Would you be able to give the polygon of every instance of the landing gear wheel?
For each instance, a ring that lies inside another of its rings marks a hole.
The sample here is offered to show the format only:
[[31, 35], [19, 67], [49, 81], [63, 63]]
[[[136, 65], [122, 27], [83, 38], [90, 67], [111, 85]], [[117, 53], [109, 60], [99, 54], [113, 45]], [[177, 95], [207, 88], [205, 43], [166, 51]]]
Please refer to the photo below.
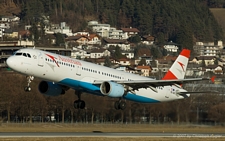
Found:
[[74, 101], [74, 108], [77, 109], [84, 109], [85, 107], [85, 102], [82, 100], [78, 100]]
[[120, 101], [119, 107], [122, 111], [123, 110], [126, 108], [126, 102], [124, 101]]
[[25, 92], [30, 92], [31, 91], [31, 87], [27, 86], [24, 88]]
[[124, 110], [126, 107], [126, 102], [124, 101], [119, 100], [121, 101], [115, 101], [114, 106], [116, 110]]
[[75, 91], [75, 95], [77, 95], [78, 99], [79, 100], [75, 100], [74, 103], [74, 108], [77, 109], [84, 109], [85, 107], [85, 103], [82, 99], [81, 101], [81, 96], [82, 92], [80, 91]]
[[119, 101], [115, 101], [114, 106], [116, 110], [119, 110], [120, 109], [119, 105], [120, 105]]

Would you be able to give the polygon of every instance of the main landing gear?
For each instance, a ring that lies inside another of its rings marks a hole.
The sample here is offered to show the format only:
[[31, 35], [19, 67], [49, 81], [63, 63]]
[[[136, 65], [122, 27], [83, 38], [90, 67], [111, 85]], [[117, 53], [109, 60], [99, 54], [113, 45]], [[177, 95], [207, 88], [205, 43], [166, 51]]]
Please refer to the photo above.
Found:
[[24, 87], [25, 92], [30, 92], [31, 90], [30, 84], [34, 79], [34, 77], [32, 76], [26, 76], [27, 80], [27, 84], [28, 82], [27, 86]]
[[81, 101], [81, 92], [79, 91], [75, 91], [75, 94], [78, 96], [78, 100], [75, 100], [74, 103], [74, 108], [77, 109], [84, 109], [85, 107], [85, 103], [82, 99]]
[[116, 110], [124, 110], [126, 107], [126, 102], [121, 100], [121, 98], [119, 101], [115, 101], [114, 106]]

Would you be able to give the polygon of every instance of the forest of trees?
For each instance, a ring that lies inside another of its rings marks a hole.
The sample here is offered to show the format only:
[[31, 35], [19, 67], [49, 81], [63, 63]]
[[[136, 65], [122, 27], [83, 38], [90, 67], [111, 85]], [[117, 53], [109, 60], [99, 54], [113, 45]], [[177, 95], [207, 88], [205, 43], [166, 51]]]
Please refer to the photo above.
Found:
[[[54, 115], [57, 120], [53, 122], [63, 122], [72, 123], [77, 122], [100, 123], [110, 122], [111, 123], [147, 123], [152, 124], [161, 123], [203, 123], [220, 124], [225, 122], [225, 114], [224, 97], [223, 95], [206, 93], [203, 94], [193, 95], [189, 98], [175, 101], [155, 104], [144, 104], [127, 101], [127, 108], [124, 110], [115, 110], [114, 103], [117, 99], [115, 98], [95, 96], [90, 94], [82, 93], [82, 98], [86, 103], [86, 108], [82, 110], [74, 109], [73, 102], [77, 99], [74, 90], [70, 89], [64, 95], [56, 96], [46, 96], [39, 93], [37, 87], [40, 80], [36, 78], [34, 82], [31, 83], [32, 91], [30, 92], [25, 92], [23, 88], [27, 84], [25, 76], [9, 71], [4, 71], [0, 70], [0, 106], [1, 120], [4, 122], [8, 121], [15, 122], [32, 122], [33, 117], [38, 116], [42, 118], [37, 122], [47, 122], [45, 118], [50, 115]], [[187, 87], [188, 90], [193, 91], [203, 91], [210, 90], [210, 87], [202, 88], [205, 84], [200, 87]], [[147, 117], [147, 121], [143, 121], [143, 117]], [[218, 91], [224, 92], [223, 88]]]
[[[22, 10], [17, 14], [21, 19], [23, 24], [29, 24], [34, 25], [39, 22], [43, 25], [42, 16], [49, 16], [52, 23], [58, 23], [64, 21], [68, 23], [72, 27], [73, 31], [80, 31], [87, 30], [87, 21], [96, 20], [102, 23], [107, 23], [116, 28], [127, 27], [137, 27], [140, 31], [140, 35], [149, 34], [155, 36], [159, 44], [165, 41], [171, 40], [179, 44], [183, 47], [192, 49], [194, 41], [211, 41], [224, 40], [223, 33], [221, 28], [210, 11], [208, 7], [223, 7], [224, 3], [224, 0], [194, 0], [196, 1], [185, 0], [181, 1], [177, 0], [172, 0], [168, 1], [164, 0], [87, 0], [83, 1], [77, 0], [34, 0], [30, 1], [24, 0], [10, 0]], [[0, 3], [4, 4], [10, 2], [5, 0], [1, 0]]]

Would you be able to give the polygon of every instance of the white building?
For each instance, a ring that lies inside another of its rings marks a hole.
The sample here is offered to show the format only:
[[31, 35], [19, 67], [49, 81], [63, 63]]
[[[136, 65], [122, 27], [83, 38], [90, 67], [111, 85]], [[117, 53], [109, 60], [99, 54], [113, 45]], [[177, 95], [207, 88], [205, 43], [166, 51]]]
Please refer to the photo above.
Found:
[[201, 42], [196, 42], [196, 45], [193, 46], [194, 51], [197, 55], [202, 56], [217, 56], [219, 54], [219, 50], [223, 48], [223, 43], [222, 41], [218, 41], [217, 45], [214, 44], [214, 42], [209, 42], [205, 43]]
[[94, 49], [96, 50], [92, 50], [90, 54], [90, 58], [101, 58], [106, 56], [110, 56], [111, 52], [110, 54], [110, 51], [103, 49]]
[[130, 59], [134, 58], [134, 52], [122, 52], [122, 54], [126, 56], [126, 57]]
[[164, 45], [164, 48], [169, 52], [177, 52], [178, 48], [178, 44], [174, 43], [171, 41], [169, 42], [168, 43]]
[[90, 58], [90, 54], [86, 51], [81, 49], [73, 48], [73, 51], [71, 53], [71, 57], [74, 58], [79, 58], [83, 59], [86, 58]]
[[109, 37], [107, 38], [114, 39], [128, 39], [128, 36], [126, 32], [125, 34], [122, 30], [118, 30], [115, 28], [110, 28], [109, 33]]

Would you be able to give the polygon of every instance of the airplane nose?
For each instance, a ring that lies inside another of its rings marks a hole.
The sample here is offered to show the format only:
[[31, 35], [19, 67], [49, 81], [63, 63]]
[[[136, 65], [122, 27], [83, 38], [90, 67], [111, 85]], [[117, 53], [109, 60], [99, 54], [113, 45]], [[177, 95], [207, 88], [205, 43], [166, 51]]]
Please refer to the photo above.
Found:
[[13, 68], [15, 65], [15, 59], [13, 57], [9, 57], [6, 61], [6, 63], [9, 68]]

